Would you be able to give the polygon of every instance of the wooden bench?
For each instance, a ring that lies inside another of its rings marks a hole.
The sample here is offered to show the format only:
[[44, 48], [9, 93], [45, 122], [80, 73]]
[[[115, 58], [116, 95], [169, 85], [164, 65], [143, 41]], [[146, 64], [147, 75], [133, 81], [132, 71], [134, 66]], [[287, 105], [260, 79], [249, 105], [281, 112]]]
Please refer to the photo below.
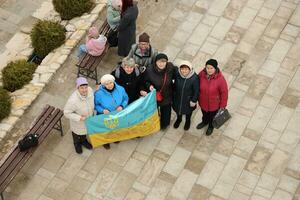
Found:
[[[98, 75], [97, 68], [100, 63], [107, 52], [109, 48], [109, 45], [107, 41], [105, 48], [105, 49], [101, 55], [99, 56], [93, 56], [86, 53], [78, 62], [76, 65], [78, 68], [78, 70], [77, 77], [82, 76], [89, 78], [90, 78], [96, 81], [96, 84], [98, 84]], [[107, 37], [109, 32], [111, 31], [111, 29], [106, 19], [105, 21], [102, 25], [99, 31], [99, 33]]]
[[[0, 195], [2, 200], [4, 200], [3, 192], [17, 174], [33, 154], [37, 147], [33, 147], [25, 151], [21, 152], [18, 146], [18, 142], [16, 144], [9, 153], [8, 152], [0, 162]], [[28, 130], [25, 135], [27, 135], [31, 133], [39, 135], [38, 141], [40, 145], [53, 129], [59, 130], [62, 137], [63, 135], [63, 131], [62, 126], [61, 119], [63, 115], [63, 111], [47, 104], [41, 113], [35, 120], [31, 125], [31, 126]]]

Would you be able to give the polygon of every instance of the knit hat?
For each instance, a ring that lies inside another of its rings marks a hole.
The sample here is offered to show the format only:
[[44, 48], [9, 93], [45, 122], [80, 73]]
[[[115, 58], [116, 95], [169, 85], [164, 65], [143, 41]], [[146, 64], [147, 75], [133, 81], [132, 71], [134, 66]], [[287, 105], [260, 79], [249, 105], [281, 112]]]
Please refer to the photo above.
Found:
[[119, 9], [119, 6], [122, 6], [122, 1], [120, 0], [112, 0], [112, 7], [116, 9]]
[[97, 28], [95, 27], [91, 27], [88, 32], [88, 36], [94, 38], [98, 38], [99, 34], [99, 32]]
[[159, 53], [159, 55], [158, 53], [155, 59], [155, 62], [159, 60], [164, 59], [167, 61], [168, 61], [168, 59], [167, 55], [163, 53]]
[[149, 43], [150, 41], [150, 36], [146, 33], [145, 32], [143, 33], [139, 36], [139, 42], [145, 42]]
[[113, 75], [109, 74], [106, 74], [102, 76], [100, 81], [102, 85], [103, 84], [106, 84], [108, 82], [114, 82], [115, 81], [115, 77]]
[[206, 62], [205, 67], [206, 65], [210, 65], [213, 66], [217, 71], [218, 69], [218, 64], [217, 60], [214, 59], [210, 59]]
[[82, 85], [88, 85], [87, 79], [83, 77], [79, 77], [78, 79], [77, 77], [76, 84], [76, 88], [80, 87]]
[[180, 63], [179, 67], [181, 68], [182, 66], [186, 66], [191, 70], [193, 68], [191, 62], [190, 62], [186, 60], [182, 60]]

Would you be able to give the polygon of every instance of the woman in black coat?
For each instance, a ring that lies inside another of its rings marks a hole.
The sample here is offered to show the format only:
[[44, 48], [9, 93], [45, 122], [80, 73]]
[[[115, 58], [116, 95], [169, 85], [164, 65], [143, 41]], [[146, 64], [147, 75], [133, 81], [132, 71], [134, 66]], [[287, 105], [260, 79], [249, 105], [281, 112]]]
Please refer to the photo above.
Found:
[[129, 100], [128, 104], [129, 104], [138, 99], [141, 95], [143, 96], [147, 95], [147, 92], [142, 91], [142, 84], [141, 75], [139, 69], [135, 66], [135, 62], [133, 58], [130, 58], [127, 57], [123, 58], [122, 63], [118, 65], [116, 69], [111, 73], [115, 78], [116, 79], [115, 81], [124, 88], [129, 98]]
[[162, 98], [162, 100], [157, 99], [158, 106], [160, 113], [160, 121], [161, 129], [166, 129], [169, 125], [170, 124], [171, 112], [172, 94], [173, 84], [172, 80], [173, 80], [175, 69], [174, 65], [170, 62], [168, 62], [168, 58], [166, 54], [161, 53], [156, 56], [155, 61], [153, 65], [149, 66], [143, 74], [143, 75], [145, 90], [151, 90], [156, 89], [157, 91], [156, 92], [161, 94]]
[[136, 40], [136, 21], [138, 14], [138, 8], [136, 4], [135, 3], [134, 5], [132, 0], [122, 0], [122, 4], [121, 19], [118, 28], [118, 55], [121, 56], [126, 57], [128, 54], [130, 50], [132, 45], [135, 44]]
[[173, 102], [172, 106], [177, 115], [177, 118], [174, 124], [174, 128], [178, 128], [182, 120], [182, 115], [186, 115], [186, 121], [184, 126], [184, 130], [188, 130], [190, 128], [191, 118], [192, 113], [196, 107], [197, 99], [198, 101], [199, 89], [199, 80], [197, 75], [194, 71], [190, 62], [188, 61], [182, 61], [182, 62], [179, 67], [176, 71], [175, 76], [175, 80], [173, 94]]

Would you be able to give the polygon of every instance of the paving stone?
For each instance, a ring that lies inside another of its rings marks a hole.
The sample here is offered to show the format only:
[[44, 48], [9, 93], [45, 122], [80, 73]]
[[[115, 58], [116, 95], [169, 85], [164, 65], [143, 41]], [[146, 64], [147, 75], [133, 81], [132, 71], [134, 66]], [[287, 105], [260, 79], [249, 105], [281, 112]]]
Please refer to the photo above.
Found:
[[292, 193], [290, 194], [294, 194], [296, 191], [299, 184], [299, 180], [293, 178], [289, 176], [283, 175], [280, 180], [279, 185], [278, 183], [278, 187], [286, 191]]
[[218, 161], [211, 159], [208, 160], [208, 161], [201, 172], [197, 180], [197, 184], [201, 185], [209, 189], [212, 189], [217, 181], [222, 172], [223, 168], [224, 168], [224, 164]]
[[229, 3], [231, 1], [227, 0], [221, 0], [217, 2], [215, 2], [215, 1], [211, 4], [209, 9], [208, 12], [209, 13], [216, 16], [221, 16], [225, 9]]
[[104, 198], [105, 196], [108, 192], [114, 181], [115, 181], [118, 174], [117, 172], [114, 172], [108, 169], [103, 169], [98, 175], [95, 181], [93, 182], [88, 191], [88, 194], [90, 194], [100, 199]]
[[296, 147], [298, 143], [300, 138], [298, 134], [294, 132], [287, 130], [285, 130], [280, 139], [278, 144], [278, 148], [284, 151], [288, 152], [292, 152]]
[[147, 163], [146, 163], [139, 176], [137, 180], [143, 184], [150, 187], [154, 184], [155, 180], [161, 171], [165, 164], [165, 162], [157, 158], [153, 157], [154, 158], [149, 159]]
[[[248, 117], [235, 113], [230, 120], [228, 125], [223, 134], [235, 140], [238, 140], [243, 133], [243, 132], [247, 125], [250, 119]], [[238, 124], [237, 122], [238, 120]]]
[[145, 199], [145, 195], [133, 189], [131, 189], [126, 196], [124, 200], [141, 200]]
[[196, 45], [201, 46], [202, 44], [203, 43], [210, 32], [211, 31], [211, 27], [204, 24], [200, 23], [196, 28], [188, 40], [188, 42], [192, 43]]
[[199, 139], [199, 137], [186, 133], [185, 133], [181, 139], [178, 144], [178, 146], [183, 148], [187, 150], [188, 151], [192, 152], [195, 148], [198, 143]]
[[176, 147], [175, 151], [174, 152], [171, 156], [169, 160], [166, 164], [163, 170], [163, 171], [168, 173], [176, 177], [178, 177], [178, 176], [184, 167], [186, 162], [190, 156], [191, 152], [188, 151], [180, 147]]
[[107, 195], [111, 198], [116, 200], [120, 200], [124, 199], [124, 198], [128, 192], [130, 190], [131, 186], [135, 180], [136, 176], [135, 175], [125, 171], [122, 171], [114, 182], [109, 191]]
[[230, 197], [230, 199], [235, 200], [248, 200], [249, 198], [250, 197], [242, 193], [235, 191], [233, 191]]
[[289, 154], [283, 151], [279, 150], [276, 149], [270, 158], [270, 159], [267, 164], [265, 168], [265, 172], [266, 172], [276, 177], [279, 177], [283, 172], [288, 163], [287, 163], [289, 159]]
[[225, 18], [221, 17], [218, 22], [214, 27], [211, 33], [210, 34], [211, 36], [221, 40], [223, 40], [225, 36], [230, 29], [233, 23], [234, 22]]
[[225, 39], [226, 40], [230, 42], [237, 43], [235, 44], [239, 43], [243, 36], [245, 32], [245, 29], [238, 27], [234, 25], [232, 25], [230, 30], [227, 33]]
[[252, 21], [257, 13], [257, 10], [252, 9], [248, 7], [244, 7], [243, 10], [242, 10], [240, 15], [237, 19], [235, 23], [235, 27], [236, 26], [246, 29], [249, 28], [249, 27], [252, 22]]
[[220, 66], [223, 66], [226, 62], [227, 64], [227, 62], [234, 51], [236, 47], [236, 45], [232, 43], [227, 42], [225, 43], [219, 47], [217, 51], [214, 55], [214, 56], [218, 61], [220, 64]]
[[252, 154], [246, 165], [245, 169], [250, 172], [259, 176], [261, 174], [265, 167], [268, 161], [271, 156], [271, 154], [270, 150], [267, 149], [259, 146], [256, 146], [252, 153]]
[[300, 6], [298, 5], [295, 11], [291, 17], [289, 21], [289, 23], [297, 26], [300, 26], [299, 20], [296, 19], [299, 19], [300, 13]]
[[209, 194], [209, 190], [207, 188], [203, 187], [200, 185], [194, 184], [194, 185], [189, 195], [188, 199], [193, 200], [197, 200], [208, 199]]
[[164, 199], [167, 195], [171, 189], [172, 188], [172, 184], [169, 183], [159, 179], [157, 179], [153, 187], [149, 193], [146, 198], [146, 200], [151, 200]]
[[292, 198], [292, 195], [287, 192], [280, 189], [277, 189], [272, 197], [272, 200], [279, 200], [283, 199], [288, 200], [292, 200], [293, 196]]
[[179, 176], [177, 180], [171, 190], [169, 194], [170, 197], [173, 197], [177, 199], [187, 199], [188, 196], [193, 186], [196, 181], [197, 177], [197, 175], [192, 172], [189, 171], [184, 169]]

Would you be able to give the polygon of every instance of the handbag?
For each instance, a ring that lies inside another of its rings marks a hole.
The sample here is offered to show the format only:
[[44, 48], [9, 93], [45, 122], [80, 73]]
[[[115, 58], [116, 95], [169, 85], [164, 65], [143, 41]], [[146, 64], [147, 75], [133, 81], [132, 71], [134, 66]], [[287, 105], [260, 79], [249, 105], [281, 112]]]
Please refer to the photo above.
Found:
[[109, 42], [110, 47], [114, 47], [118, 46], [118, 31], [116, 30], [111, 30], [108, 34], [107, 38], [108, 44]]
[[160, 90], [156, 92], [156, 98], [157, 102], [159, 102], [163, 101], [163, 97], [161, 93], [161, 92], [163, 89], [165, 85], [167, 77], [166, 72], [164, 75], [163, 84]]
[[231, 116], [228, 110], [226, 109], [219, 109], [219, 110], [213, 119], [212, 123], [213, 127], [218, 129], [219, 128], [227, 121], [231, 118]]
[[23, 138], [23, 139], [18, 142], [18, 146], [20, 150], [20, 151], [24, 151], [29, 149], [30, 148], [38, 145], [38, 135], [36, 134], [29, 134], [27, 135]]

